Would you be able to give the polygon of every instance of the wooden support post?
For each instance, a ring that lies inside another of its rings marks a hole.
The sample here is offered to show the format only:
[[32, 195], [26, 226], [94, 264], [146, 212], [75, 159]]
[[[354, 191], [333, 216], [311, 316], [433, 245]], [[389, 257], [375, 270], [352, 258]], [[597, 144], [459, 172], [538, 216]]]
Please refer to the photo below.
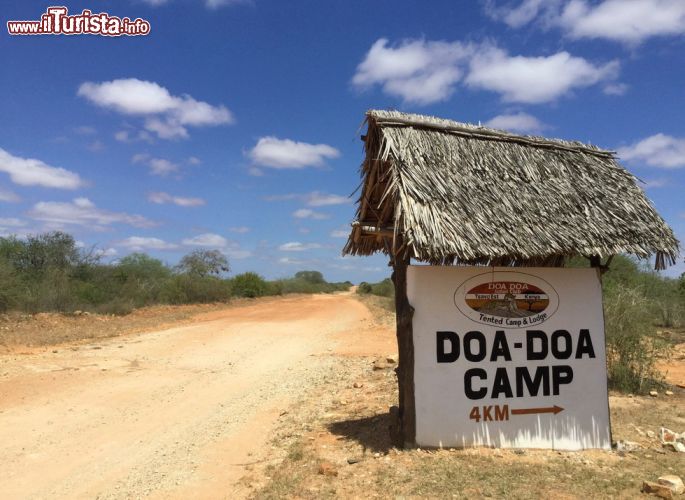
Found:
[[415, 447], [416, 421], [414, 375], [414, 352], [412, 319], [414, 310], [409, 303], [407, 295], [407, 269], [410, 262], [410, 258], [407, 252], [402, 252], [406, 255], [395, 255], [393, 261], [393, 272], [392, 277], [395, 289], [396, 328], [399, 358], [397, 373], [399, 389], [399, 418], [398, 427], [393, 437], [397, 446], [408, 448]]
[[605, 264], [601, 264], [601, 258], [598, 256], [593, 256], [589, 257], [591, 267], [598, 269], [600, 274], [600, 279], [605, 272], [609, 270], [609, 267], [613, 258], [613, 255], [610, 255], [607, 260]]

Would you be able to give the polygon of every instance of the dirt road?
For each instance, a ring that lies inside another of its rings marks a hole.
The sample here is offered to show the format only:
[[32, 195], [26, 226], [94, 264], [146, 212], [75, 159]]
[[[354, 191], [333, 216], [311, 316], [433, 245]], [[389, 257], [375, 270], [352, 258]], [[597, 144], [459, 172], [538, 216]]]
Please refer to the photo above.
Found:
[[[350, 353], [363, 349], [359, 341], [371, 326], [369, 309], [348, 294], [280, 298], [206, 314], [193, 324], [140, 335], [115, 338], [87, 345], [49, 348], [40, 353], [0, 355], [0, 462], [2, 466], [0, 498], [122, 498], [148, 496], [159, 498], [233, 498], [242, 494], [237, 483], [245, 463], [260, 462], [269, 450], [268, 435], [284, 410], [298, 403], [312, 386], [323, 383], [335, 360], [330, 351]], [[381, 354], [392, 348], [392, 339], [385, 337], [377, 346]]]

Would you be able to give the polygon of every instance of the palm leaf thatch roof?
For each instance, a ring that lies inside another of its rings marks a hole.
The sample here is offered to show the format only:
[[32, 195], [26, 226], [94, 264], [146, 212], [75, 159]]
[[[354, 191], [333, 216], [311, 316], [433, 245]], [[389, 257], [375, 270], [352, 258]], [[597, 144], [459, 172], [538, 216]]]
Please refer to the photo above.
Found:
[[657, 270], [673, 264], [679, 251], [679, 244], [672, 231], [636, 184], [636, 179], [617, 163], [614, 153], [583, 143], [516, 135], [488, 128], [425, 116], [373, 110], [366, 113], [368, 131], [363, 137], [366, 155], [361, 167], [362, 187], [352, 231], [343, 254], [368, 255], [380, 250], [392, 256], [400, 253], [431, 264], [562, 265], [567, 257], [579, 255], [593, 259], [608, 258], [620, 252], [645, 258], [655, 255]]

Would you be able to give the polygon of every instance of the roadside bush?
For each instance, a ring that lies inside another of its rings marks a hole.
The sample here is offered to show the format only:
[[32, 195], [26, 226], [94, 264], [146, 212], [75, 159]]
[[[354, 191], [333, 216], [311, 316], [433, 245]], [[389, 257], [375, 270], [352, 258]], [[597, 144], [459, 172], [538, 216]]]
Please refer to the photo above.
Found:
[[269, 288], [268, 283], [259, 274], [252, 272], [247, 272], [235, 276], [230, 282], [234, 295], [239, 297], [254, 298], [266, 295]]
[[307, 294], [320, 293], [331, 293], [339, 291], [345, 291], [350, 288], [351, 284], [345, 283], [329, 283], [325, 282], [321, 283], [314, 283], [302, 279], [294, 278], [289, 279], [277, 280], [280, 288], [284, 294], [291, 293], [303, 293]]
[[607, 345], [607, 355], [608, 375], [610, 387], [621, 391], [639, 393], [649, 390], [651, 385], [660, 382], [660, 376], [655, 367], [655, 362], [659, 353], [665, 346], [656, 336], [653, 326], [653, 316], [645, 305], [648, 300], [639, 288], [620, 284], [609, 289], [604, 298], [605, 325]]
[[304, 281], [313, 284], [326, 284], [325, 280], [322, 273], [318, 271], [300, 271], [295, 274], [294, 279]]
[[321, 272], [317, 271], [300, 271], [295, 274], [293, 278], [280, 279], [269, 283], [273, 285], [278, 292], [273, 294], [304, 293], [331, 293], [339, 291], [346, 291], [352, 286], [352, 282], [331, 283], [327, 282]]
[[267, 282], [267, 287], [265, 295], [272, 296], [277, 296], [285, 294], [284, 289], [283, 280], [276, 280]]
[[358, 286], [357, 293], [362, 294], [370, 294], [390, 298], [394, 298], [394, 285], [389, 277], [377, 283], [373, 283], [361, 282]]
[[52, 268], [44, 271], [39, 276], [35, 276], [29, 283], [29, 291], [25, 305], [25, 308], [30, 312], [52, 311], [61, 312], [74, 310], [76, 304], [76, 300], [72, 284], [69, 279], [68, 270], [57, 268]]
[[168, 280], [161, 294], [160, 298], [162, 302], [173, 304], [201, 303], [222, 302], [227, 302], [231, 296], [231, 285], [229, 281], [212, 276], [204, 276], [188, 274], [180, 274], [172, 277]]
[[389, 277], [382, 281], [373, 285], [372, 284], [372, 289], [371, 293], [375, 295], [392, 298], [394, 295], [394, 285]]
[[10, 263], [6, 258], [0, 256], [0, 312], [4, 312], [17, 306], [23, 302], [22, 287], [18, 275]]
[[127, 314], [136, 308], [156, 304], [171, 304], [225, 302], [233, 295], [244, 297], [257, 297], [290, 293], [327, 293], [348, 289], [352, 283], [327, 283], [321, 272], [312, 270], [299, 271], [293, 278], [267, 281], [256, 273], [243, 273], [229, 280], [221, 276], [229, 271], [229, 261], [219, 250], [196, 250], [182, 257], [177, 265], [172, 268], [160, 260], [143, 253], [134, 253], [110, 264], [100, 263], [100, 254], [93, 248], [86, 250], [79, 248], [71, 235], [60, 232], [50, 232], [21, 239], [14, 237], [0, 237], [0, 312], [13, 309], [34, 312], [48, 311], [71, 312], [78, 310], [110, 314]]

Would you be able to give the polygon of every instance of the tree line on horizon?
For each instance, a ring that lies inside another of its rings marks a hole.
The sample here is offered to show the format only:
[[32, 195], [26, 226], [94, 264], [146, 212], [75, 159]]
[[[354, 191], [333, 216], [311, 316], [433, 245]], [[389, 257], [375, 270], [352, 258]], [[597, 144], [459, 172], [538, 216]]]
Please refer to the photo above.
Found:
[[195, 250], [182, 257], [177, 265], [171, 266], [142, 252], [133, 253], [111, 263], [102, 263], [101, 254], [93, 250], [79, 248], [72, 235], [58, 231], [27, 236], [24, 240], [13, 236], [0, 238], [0, 312], [15, 310], [31, 313], [54, 311], [68, 313], [78, 310], [106, 314], [127, 314], [136, 308], [158, 304], [179, 304], [225, 302], [234, 297], [256, 297], [294, 293], [328, 293], [349, 289], [352, 283], [328, 283], [319, 271], [301, 271], [289, 278], [268, 281], [255, 272], [246, 272], [230, 277], [225, 275], [231, 270], [227, 257], [218, 250]]

